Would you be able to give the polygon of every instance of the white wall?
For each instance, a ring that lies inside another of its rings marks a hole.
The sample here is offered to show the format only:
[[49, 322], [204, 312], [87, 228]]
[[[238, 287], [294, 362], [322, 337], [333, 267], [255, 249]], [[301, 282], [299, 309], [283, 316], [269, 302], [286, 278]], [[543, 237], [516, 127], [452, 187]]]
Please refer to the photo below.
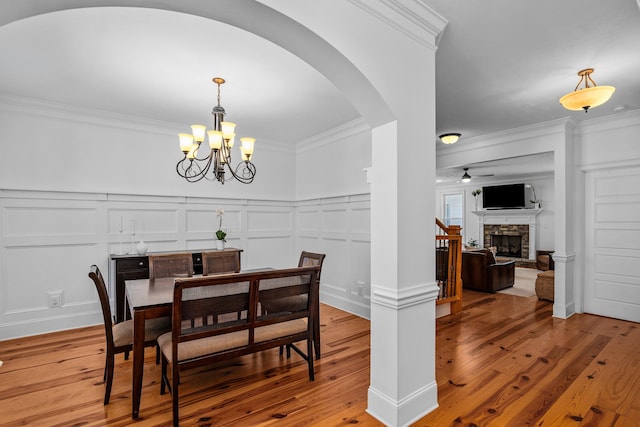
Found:
[[[235, 197], [265, 200], [293, 200], [295, 193], [295, 153], [293, 148], [285, 148], [277, 143], [257, 144], [254, 159], [257, 166], [257, 178], [250, 186], [233, 181], [221, 184], [210, 182], [188, 183], [179, 178], [175, 170], [176, 164], [183, 156], [179, 149], [177, 133], [188, 129], [188, 125], [168, 124], [105, 112], [93, 112], [78, 108], [23, 99], [3, 97], [0, 101], [0, 126], [3, 130], [0, 163], [0, 188], [32, 190], [165, 195], [200, 197]], [[235, 159], [240, 158], [237, 150]]]
[[369, 185], [366, 181], [365, 168], [371, 166], [371, 132], [369, 126], [360, 119], [346, 124], [337, 129], [330, 130], [298, 144], [296, 158], [296, 200], [303, 200], [328, 197], [369, 193]]

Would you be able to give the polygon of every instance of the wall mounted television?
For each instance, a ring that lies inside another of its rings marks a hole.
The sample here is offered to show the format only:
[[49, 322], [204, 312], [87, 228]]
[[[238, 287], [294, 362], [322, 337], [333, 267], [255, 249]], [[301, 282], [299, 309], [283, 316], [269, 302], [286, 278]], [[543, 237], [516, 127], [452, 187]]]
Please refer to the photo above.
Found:
[[483, 208], [488, 209], [518, 209], [525, 208], [525, 183], [515, 184], [491, 186], [482, 187], [482, 192]]

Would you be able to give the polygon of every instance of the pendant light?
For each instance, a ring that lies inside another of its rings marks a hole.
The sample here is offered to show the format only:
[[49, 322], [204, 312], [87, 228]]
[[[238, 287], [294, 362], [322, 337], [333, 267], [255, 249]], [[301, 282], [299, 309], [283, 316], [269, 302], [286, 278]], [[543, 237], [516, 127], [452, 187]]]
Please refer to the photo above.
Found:
[[[574, 91], [567, 94], [560, 98], [559, 102], [567, 109], [574, 111], [584, 110], [586, 114], [590, 108], [594, 108], [607, 102], [615, 91], [614, 86], [597, 86], [590, 75], [594, 72], [594, 68], [587, 68], [578, 72], [580, 79]], [[580, 84], [584, 82], [584, 88], [579, 89]]]

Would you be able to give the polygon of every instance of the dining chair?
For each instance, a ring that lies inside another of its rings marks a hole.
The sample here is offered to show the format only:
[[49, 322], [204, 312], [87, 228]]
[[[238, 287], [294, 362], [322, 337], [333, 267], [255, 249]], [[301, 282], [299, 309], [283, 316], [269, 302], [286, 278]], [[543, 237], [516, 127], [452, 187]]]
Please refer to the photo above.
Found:
[[210, 251], [202, 253], [203, 273], [204, 276], [216, 274], [240, 272], [241, 267], [240, 264], [240, 251]]
[[[129, 353], [133, 348], [133, 320], [129, 320], [118, 323], [114, 323], [113, 317], [111, 311], [108, 295], [104, 279], [99, 269], [96, 265], [92, 265], [88, 275], [93, 281], [97, 290], [102, 310], [106, 336], [106, 358], [103, 379], [106, 385], [105, 389], [104, 404], [106, 406], [109, 402], [113, 379], [115, 362], [115, 355], [123, 352], [127, 360]], [[145, 347], [150, 347], [157, 346], [157, 338], [166, 332], [171, 331], [171, 320], [168, 316], [164, 318], [152, 319], [146, 321], [145, 326]]]
[[170, 254], [159, 254], [149, 255], [149, 278], [176, 277], [191, 277], [194, 271], [192, 253], [172, 253]]
[[[202, 252], [203, 276], [228, 273], [236, 273], [240, 272], [240, 251], [221, 251], [216, 251]], [[209, 317], [204, 317], [202, 321], [205, 326], [209, 321]], [[217, 317], [213, 315], [212, 320], [213, 324], [217, 323]], [[241, 313], [237, 312], [237, 318], [240, 319]]]
[[[273, 313], [285, 311], [298, 311], [307, 305], [307, 295], [300, 295], [280, 299], [262, 307], [268, 313]], [[317, 283], [320, 285], [321, 270], [326, 254], [324, 254], [302, 251], [298, 263], [298, 267], [306, 267], [315, 266], [319, 267], [317, 274]], [[320, 359], [320, 329], [319, 304], [311, 308], [315, 311], [315, 319], [318, 319], [314, 324], [314, 347], [316, 359]], [[290, 356], [290, 347], [287, 347], [287, 356]], [[282, 345], [280, 348], [280, 354], [284, 353]]]

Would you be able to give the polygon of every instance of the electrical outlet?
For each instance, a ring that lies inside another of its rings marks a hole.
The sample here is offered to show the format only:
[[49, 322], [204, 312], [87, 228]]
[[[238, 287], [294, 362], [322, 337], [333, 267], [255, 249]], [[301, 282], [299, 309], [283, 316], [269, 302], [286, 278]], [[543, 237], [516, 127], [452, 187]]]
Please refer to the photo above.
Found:
[[63, 304], [63, 291], [52, 291], [48, 292], [48, 304], [49, 308], [57, 308], [62, 306]]

